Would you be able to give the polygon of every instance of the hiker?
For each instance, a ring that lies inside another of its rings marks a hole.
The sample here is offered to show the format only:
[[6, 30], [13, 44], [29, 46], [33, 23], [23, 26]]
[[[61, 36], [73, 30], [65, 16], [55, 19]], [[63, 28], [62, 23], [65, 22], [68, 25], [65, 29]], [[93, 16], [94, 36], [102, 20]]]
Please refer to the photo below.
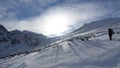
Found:
[[108, 28], [108, 31], [109, 39], [112, 40], [112, 36], [114, 33], [112, 29], [110, 28]]

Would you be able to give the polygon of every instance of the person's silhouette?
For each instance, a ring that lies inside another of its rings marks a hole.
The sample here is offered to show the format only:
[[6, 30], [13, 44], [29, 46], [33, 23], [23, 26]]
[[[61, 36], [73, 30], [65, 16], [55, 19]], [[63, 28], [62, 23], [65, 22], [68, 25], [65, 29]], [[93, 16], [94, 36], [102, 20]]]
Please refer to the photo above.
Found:
[[112, 29], [110, 28], [108, 28], [108, 31], [109, 39], [112, 40], [112, 36], [114, 33]]

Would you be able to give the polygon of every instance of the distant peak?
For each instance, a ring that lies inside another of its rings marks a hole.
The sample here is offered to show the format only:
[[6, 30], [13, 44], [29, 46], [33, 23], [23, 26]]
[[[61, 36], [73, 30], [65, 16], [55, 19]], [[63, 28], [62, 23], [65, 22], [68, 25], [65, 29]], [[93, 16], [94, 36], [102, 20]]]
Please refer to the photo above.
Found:
[[4, 26], [0, 24], [0, 33], [1, 31], [4, 32], [8, 32], [8, 31]]

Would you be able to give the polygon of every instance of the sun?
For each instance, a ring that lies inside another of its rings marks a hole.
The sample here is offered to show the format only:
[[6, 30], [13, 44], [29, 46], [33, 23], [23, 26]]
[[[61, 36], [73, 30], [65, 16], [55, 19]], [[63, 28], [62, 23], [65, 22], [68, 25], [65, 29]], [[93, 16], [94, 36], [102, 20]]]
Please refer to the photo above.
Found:
[[57, 14], [53, 14], [46, 17], [45, 20], [45, 26], [43, 27], [45, 27], [44, 31], [46, 35], [54, 35], [58, 36], [63, 35], [65, 31], [67, 31], [69, 29], [70, 21], [70, 16], [68, 14], [62, 13], [63, 14], [58, 13]]

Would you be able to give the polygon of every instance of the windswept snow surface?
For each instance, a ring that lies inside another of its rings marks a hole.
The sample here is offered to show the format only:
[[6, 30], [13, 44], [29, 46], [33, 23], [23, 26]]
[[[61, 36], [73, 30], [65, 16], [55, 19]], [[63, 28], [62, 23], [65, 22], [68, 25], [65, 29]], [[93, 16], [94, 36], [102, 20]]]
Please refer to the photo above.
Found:
[[96, 37], [90, 38], [90, 39], [85, 41], [81, 41], [78, 39], [68, 40], [59, 42], [55, 44], [54, 45], [54, 46], [49, 47], [38, 52], [31, 53], [26, 55], [25, 54], [23, 55], [16, 56], [12, 58], [4, 59], [0, 59], [0, 68], [120, 68], [120, 34], [116, 34], [113, 36], [113, 40], [111, 42], [108, 38], [108, 35], [103, 35]]

